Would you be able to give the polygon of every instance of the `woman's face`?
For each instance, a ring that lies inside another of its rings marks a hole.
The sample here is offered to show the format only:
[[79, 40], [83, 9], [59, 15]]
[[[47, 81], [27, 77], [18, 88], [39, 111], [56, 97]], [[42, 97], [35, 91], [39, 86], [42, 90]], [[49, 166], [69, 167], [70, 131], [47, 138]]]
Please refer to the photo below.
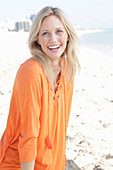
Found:
[[48, 57], [48, 58], [52, 60], [52, 61], [59, 60], [64, 51], [65, 51], [67, 43], [68, 37], [68, 35], [61, 21], [58, 17], [54, 15], [50, 15], [50, 16], [44, 18], [42, 22], [38, 36], [38, 43], [40, 44], [43, 51]]

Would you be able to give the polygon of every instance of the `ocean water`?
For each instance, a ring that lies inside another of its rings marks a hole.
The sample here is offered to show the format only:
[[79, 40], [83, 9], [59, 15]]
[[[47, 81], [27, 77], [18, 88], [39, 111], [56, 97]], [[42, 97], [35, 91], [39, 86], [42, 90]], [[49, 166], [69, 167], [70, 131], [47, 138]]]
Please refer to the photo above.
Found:
[[80, 45], [87, 47], [94, 48], [100, 50], [105, 53], [108, 54], [113, 57], [113, 28], [111, 29], [100, 30], [99, 32], [90, 33], [81, 35], [79, 38], [80, 40]]

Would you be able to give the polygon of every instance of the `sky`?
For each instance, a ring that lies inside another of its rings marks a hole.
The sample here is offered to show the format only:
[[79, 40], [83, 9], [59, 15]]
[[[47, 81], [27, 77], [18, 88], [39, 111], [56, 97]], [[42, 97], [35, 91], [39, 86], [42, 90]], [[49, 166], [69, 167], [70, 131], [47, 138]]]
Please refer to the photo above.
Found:
[[113, 0], [0, 0], [0, 22], [2, 19], [2, 21], [8, 18], [12, 20], [15, 20], [27, 17], [28, 15], [28, 17], [32, 14], [37, 14], [38, 11], [42, 8], [49, 5], [49, 6], [58, 7], [62, 9], [66, 14], [69, 19], [70, 19], [71, 23], [77, 25], [81, 27], [79, 28], [92, 28], [90, 29], [97, 28], [113, 28]]

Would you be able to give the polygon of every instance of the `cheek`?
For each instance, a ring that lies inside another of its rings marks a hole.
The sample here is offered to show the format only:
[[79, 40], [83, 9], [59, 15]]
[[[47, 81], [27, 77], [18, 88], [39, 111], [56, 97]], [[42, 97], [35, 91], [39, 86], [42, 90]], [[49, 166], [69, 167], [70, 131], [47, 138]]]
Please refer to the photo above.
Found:
[[45, 45], [46, 47], [46, 42], [44, 38], [40, 38], [38, 41], [38, 43], [41, 45], [42, 49]]
[[67, 37], [64, 37], [63, 40], [62, 40], [65, 46], [67, 45], [67, 41], [68, 41]]
[[67, 34], [66, 36], [65, 34], [62, 38], [62, 41], [66, 44], [67, 44], [68, 38]]

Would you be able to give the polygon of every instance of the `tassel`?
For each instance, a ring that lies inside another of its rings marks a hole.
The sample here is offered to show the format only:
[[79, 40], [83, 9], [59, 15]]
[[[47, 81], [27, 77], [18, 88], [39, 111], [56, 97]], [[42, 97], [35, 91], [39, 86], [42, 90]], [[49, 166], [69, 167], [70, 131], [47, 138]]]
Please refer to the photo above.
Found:
[[48, 149], [52, 149], [52, 144], [48, 135], [45, 140], [46, 146], [47, 144]]

